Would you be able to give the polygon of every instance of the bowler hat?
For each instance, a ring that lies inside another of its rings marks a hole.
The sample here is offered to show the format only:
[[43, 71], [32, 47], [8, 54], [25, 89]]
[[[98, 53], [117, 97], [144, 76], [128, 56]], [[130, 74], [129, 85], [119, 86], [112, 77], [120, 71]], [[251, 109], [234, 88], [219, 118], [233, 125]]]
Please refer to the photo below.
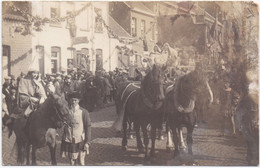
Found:
[[73, 92], [69, 94], [68, 95], [68, 99], [70, 99], [75, 98], [80, 99], [80, 94], [77, 92]]

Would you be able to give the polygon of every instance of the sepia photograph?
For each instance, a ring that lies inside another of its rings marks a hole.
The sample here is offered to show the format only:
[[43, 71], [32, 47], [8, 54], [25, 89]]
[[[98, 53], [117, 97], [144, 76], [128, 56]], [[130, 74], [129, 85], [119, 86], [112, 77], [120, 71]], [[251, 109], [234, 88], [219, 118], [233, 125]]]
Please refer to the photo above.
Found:
[[1, 24], [2, 46], [1, 72], [2, 92], [1, 166], [144, 166], [259, 166], [259, 11], [258, 3], [254, 1], [92, 1], [42, 1], [6, 1], [1, 1], [2, 17]]

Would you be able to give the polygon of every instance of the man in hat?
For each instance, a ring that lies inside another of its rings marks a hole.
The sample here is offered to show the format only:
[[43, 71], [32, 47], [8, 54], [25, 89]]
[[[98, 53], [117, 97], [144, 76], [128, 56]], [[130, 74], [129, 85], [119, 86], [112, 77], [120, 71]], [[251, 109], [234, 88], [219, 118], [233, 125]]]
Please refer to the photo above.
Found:
[[15, 89], [16, 91], [17, 87], [17, 83], [14, 75], [11, 75], [10, 89]]
[[42, 93], [40, 88], [39, 83], [37, 80], [39, 71], [36, 69], [30, 69], [26, 77], [21, 79], [19, 83], [18, 90], [18, 104], [20, 108], [25, 109], [26, 109], [25, 114], [29, 115], [32, 111], [34, 111], [40, 102], [42, 103], [45, 98], [44, 93]]
[[71, 124], [72, 126], [71, 127], [67, 125], [64, 128], [63, 137], [62, 135], [61, 151], [62, 157], [64, 157], [68, 156], [71, 165], [77, 165], [77, 160], [79, 161], [79, 165], [85, 165], [85, 155], [90, 153], [89, 152], [89, 147], [91, 139], [91, 122], [89, 114], [87, 110], [79, 106], [80, 96], [81, 95], [77, 92], [73, 92], [68, 95], [70, 110], [70, 114], [72, 118]]
[[62, 89], [65, 96], [66, 100], [68, 100], [68, 94], [72, 93], [74, 91], [74, 87], [72, 82], [71, 75], [66, 75], [64, 80], [63, 89]]

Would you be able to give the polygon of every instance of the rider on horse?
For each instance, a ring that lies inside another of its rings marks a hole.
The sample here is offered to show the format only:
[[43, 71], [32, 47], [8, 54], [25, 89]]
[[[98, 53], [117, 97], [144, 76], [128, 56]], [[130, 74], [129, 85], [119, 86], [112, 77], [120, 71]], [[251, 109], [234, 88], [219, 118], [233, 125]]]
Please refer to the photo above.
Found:
[[40, 82], [38, 81], [38, 77], [39, 71], [35, 69], [30, 69], [26, 77], [20, 80], [18, 90], [18, 104], [20, 108], [25, 109], [26, 109], [25, 113], [28, 115], [36, 109], [37, 109], [38, 105], [43, 103], [44, 102], [46, 98], [46, 94], [44, 89]]

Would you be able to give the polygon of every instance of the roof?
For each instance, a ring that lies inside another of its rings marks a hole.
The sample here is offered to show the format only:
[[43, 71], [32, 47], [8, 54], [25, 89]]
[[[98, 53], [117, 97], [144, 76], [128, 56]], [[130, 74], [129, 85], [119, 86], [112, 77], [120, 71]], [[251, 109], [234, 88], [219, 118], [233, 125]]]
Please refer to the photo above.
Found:
[[4, 20], [8, 20], [19, 21], [26, 22], [26, 19], [23, 17], [18, 15], [8, 14], [4, 14], [3, 17]]
[[124, 2], [131, 10], [142, 13], [147, 15], [154, 16], [155, 16], [155, 13], [144, 5], [142, 2], [132, 1], [126, 1], [128, 2]]
[[112, 16], [109, 15], [109, 23], [108, 21], [109, 26], [113, 32], [114, 32], [120, 37], [132, 38], [131, 37], [131, 36], [128, 32], [124, 30], [125, 29], [121, 27], [112, 17]]

